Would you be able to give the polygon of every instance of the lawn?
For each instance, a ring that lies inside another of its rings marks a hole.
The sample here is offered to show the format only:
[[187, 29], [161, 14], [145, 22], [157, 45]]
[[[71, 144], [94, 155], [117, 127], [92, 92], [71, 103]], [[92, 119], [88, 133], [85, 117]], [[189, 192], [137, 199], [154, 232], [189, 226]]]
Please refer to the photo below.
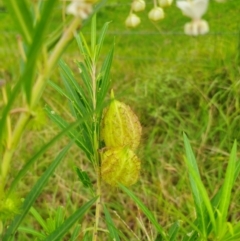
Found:
[[[154, 23], [149, 20], [147, 14], [152, 7], [152, 1], [147, 1], [146, 10], [138, 14], [142, 23], [135, 29], [126, 28], [124, 22], [130, 10], [130, 1], [108, 1], [97, 14], [97, 35], [105, 23], [110, 22], [99, 60], [99, 67], [114, 44], [114, 55], [110, 74], [111, 86], [117, 99], [130, 106], [139, 118], [142, 126], [142, 138], [136, 153], [141, 161], [141, 170], [138, 182], [129, 188], [146, 206], [154, 215], [159, 224], [166, 230], [177, 220], [181, 223], [177, 240], [182, 240], [183, 235], [188, 232], [196, 217], [188, 170], [184, 161], [185, 153], [183, 133], [187, 134], [196, 157], [201, 177], [210, 198], [214, 197], [224, 180], [232, 146], [235, 140], [239, 143], [240, 135], [239, 129], [240, 113], [240, 15], [239, 0], [228, 0], [222, 4], [210, 0], [208, 11], [203, 18], [209, 23], [210, 31], [207, 35], [194, 37], [185, 35], [183, 31], [184, 23], [191, 21], [181, 13], [175, 2], [165, 10], [165, 17], [162, 21]], [[66, 218], [91, 198], [91, 191], [80, 182], [75, 169], [80, 168], [88, 174], [94, 187], [96, 186], [96, 174], [92, 166], [77, 145], [73, 145], [62, 162], [51, 177], [33, 206], [44, 219], [55, 215], [58, 206], [63, 206]], [[45, 111], [45, 106], [50, 106], [54, 111], [69, 121], [73, 121], [67, 98], [57, 92], [51, 85], [47, 85], [41, 99], [34, 111], [36, 117], [28, 126], [14, 154], [8, 179], [9, 183], [28, 160], [47, 142], [60, 132], [60, 128], [49, 119]], [[157, 233], [153, 224], [149, 221], [141, 208], [120, 188], [111, 186], [102, 182], [102, 199], [109, 211], [122, 240], [142, 240], [155, 241]], [[0, 0], [0, 60], [0, 77], [13, 85], [17, 82], [23, 67], [17, 41], [19, 34], [12, 17]], [[39, 178], [48, 168], [56, 156], [69, 142], [69, 138], [64, 136], [37, 160], [18, 185], [17, 194], [20, 198], [24, 198]], [[79, 50], [75, 39], [63, 52], [62, 58], [72, 70], [77, 80], [81, 81], [76, 61], [82, 61], [84, 57]], [[239, 177], [233, 188], [227, 221], [233, 225], [239, 222], [240, 212]], [[49, 36], [62, 22], [62, 4], [59, 0], [55, 5], [48, 29]], [[83, 240], [84, 232], [94, 225], [94, 207], [81, 220], [81, 230], [78, 240]], [[31, 213], [24, 218], [21, 226], [41, 231], [41, 227]], [[64, 89], [64, 85], [60, 76], [59, 67], [55, 67], [49, 79]], [[113, 240], [107, 238], [106, 225], [103, 213], [101, 213], [99, 227], [105, 230], [99, 233], [99, 240]], [[89, 44], [90, 42], [91, 24], [89, 20], [81, 30]], [[31, 235], [19, 230], [16, 240], [22, 241], [35, 240]], [[19, 95], [14, 103], [14, 108], [18, 108], [20, 103], [24, 102], [24, 95]], [[3, 95], [0, 95], [0, 108], [4, 107]], [[18, 118], [13, 115], [13, 122]], [[92, 240], [85, 235], [85, 240]], [[66, 18], [67, 23], [71, 17]], [[2, 157], [3, 147], [0, 151]], [[64, 240], [69, 240], [67, 235]]]

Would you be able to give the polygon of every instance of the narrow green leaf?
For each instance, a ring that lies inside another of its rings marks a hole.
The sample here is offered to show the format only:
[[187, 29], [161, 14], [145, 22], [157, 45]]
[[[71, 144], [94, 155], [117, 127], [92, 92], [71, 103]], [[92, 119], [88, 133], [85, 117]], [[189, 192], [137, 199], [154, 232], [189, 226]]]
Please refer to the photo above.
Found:
[[105, 205], [103, 206], [104, 210], [105, 218], [108, 230], [109, 230], [109, 235], [110, 233], [111, 240], [117, 241], [121, 241], [120, 240], [117, 229], [116, 228], [109, 212]]
[[80, 232], [81, 226], [82, 225], [77, 225], [74, 230], [69, 241], [76, 241]]
[[159, 233], [154, 241], [163, 241], [165, 239], [163, 239], [161, 234], [160, 235]]
[[46, 223], [47, 221], [47, 228], [46, 233], [48, 234], [52, 232], [56, 229], [56, 224], [55, 219], [51, 218], [53, 217], [48, 217], [50, 218], [47, 218]]
[[22, 79], [18, 81], [11, 92], [10, 97], [8, 100], [7, 104], [4, 108], [2, 112], [1, 118], [0, 121], [0, 142], [2, 142], [4, 130], [6, 126], [6, 120], [12, 106], [17, 96], [21, 89], [23, 81], [25, 81]]
[[93, 92], [92, 85], [92, 80], [86, 67], [83, 63], [79, 62], [81, 63], [78, 63], [78, 64], [80, 71], [81, 78], [84, 83], [84, 85], [85, 85], [88, 92], [89, 99], [92, 99]]
[[96, 15], [95, 13], [92, 17], [91, 26], [91, 49], [92, 55], [91, 55], [94, 60], [94, 56], [93, 55], [95, 54], [96, 38]]
[[160, 224], [158, 223], [153, 214], [136, 196], [127, 188], [121, 184], [119, 184], [119, 186], [130, 198], [134, 200], [134, 201], [147, 217], [151, 222], [157, 230], [162, 236], [165, 239], [163, 240], [168, 240], [167, 236]]
[[32, 165], [37, 161], [39, 157], [43, 155], [48, 149], [70, 131], [70, 130], [80, 124], [78, 123], [80, 122], [76, 122], [69, 125], [62, 131], [51, 140], [47, 143], [28, 161], [26, 163], [23, 167], [18, 173], [12, 182], [7, 195], [9, 196], [13, 191], [14, 190], [21, 179], [29, 170]]
[[[218, 211], [219, 211], [221, 215], [218, 218], [218, 228], [219, 232], [220, 232], [224, 231], [224, 227], [227, 220], [228, 211], [231, 197], [231, 193], [234, 182], [235, 169], [236, 163], [237, 148], [237, 144], [236, 140], [235, 140], [232, 148], [228, 165], [222, 191], [219, 206]], [[223, 233], [220, 234], [223, 235]]]
[[82, 169], [76, 168], [76, 171], [78, 176], [80, 180], [84, 186], [84, 187], [89, 188], [91, 188], [92, 190], [93, 185], [92, 187], [92, 183], [87, 173], [86, 172], [81, 170]]
[[20, 226], [19, 228], [18, 226], [18, 231], [24, 232], [32, 235], [35, 237], [37, 237], [41, 239], [41, 240], [47, 236], [39, 232], [34, 229], [28, 227], [24, 227]]
[[[67, 134], [84, 152], [90, 160], [92, 160], [93, 146], [94, 145], [86, 145], [86, 143], [84, 137], [88, 135], [84, 129], [80, 129], [78, 132], [75, 130], [70, 130]], [[62, 118], [53, 111], [47, 106], [45, 108], [46, 112], [50, 119], [62, 129], [65, 129], [69, 124]], [[87, 117], [87, 115], [85, 119], [86, 121]]]
[[189, 141], [185, 133], [183, 135], [184, 139], [184, 143], [186, 155], [187, 156], [186, 161], [187, 167], [193, 171], [189, 173], [189, 177], [193, 196], [195, 204], [195, 206], [200, 226], [199, 228], [201, 231], [203, 236], [206, 238], [207, 234], [207, 227], [208, 223], [206, 221], [206, 208], [204, 204], [202, 194], [204, 193], [201, 193], [197, 184], [195, 180], [197, 179], [200, 184], [201, 181], [200, 176], [196, 160]]
[[87, 98], [83, 91], [79, 86], [73, 75], [71, 70], [63, 61], [59, 61], [59, 65], [61, 69], [61, 72], [60, 70], [62, 80], [71, 100], [75, 102], [77, 106], [76, 105], [76, 109], [78, 107], [80, 112], [83, 116], [90, 112], [92, 109], [92, 107], [90, 107], [89, 103], [91, 103], [90, 99]]
[[83, 34], [80, 31], [80, 34], [75, 36], [77, 41], [77, 42], [81, 55], [83, 55], [84, 59], [84, 62], [89, 70], [91, 70], [92, 63], [91, 56], [91, 52], [88, 45], [86, 40]]
[[23, 74], [21, 78], [25, 80], [24, 83], [24, 87], [27, 100], [27, 101], [30, 105], [32, 89], [33, 81], [35, 70], [36, 62], [37, 64], [38, 54], [41, 52], [43, 43], [44, 43], [44, 35], [46, 31], [46, 29], [50, 21], [50, 17], [53, 11], [53, 8], [57, 0], [53, 0], [49, 1], [45, 1], [44, 4], [43, 11], [42, 11], [40, 20], [37, 24], [34, 30], [33, 40], [31, 46], [27, 55], [27, 61]]
[[[207, 208], [205, 208], [208, 212], [209, 218], [210, 216], [211, 223], [213, 227], [213, 230], [216, 234], [216, 223], [213, 209], [209, 198], [206, 190], [201, 180], [198, 175], [192, 167], [188, 160], [185, 157], [185, 162], [188, 168], [189, 174], [191, 175], [192, 179], [192, 180], [198, 191], [201, 196], [202, 202], [204, 203], [200, 204], [203, 206]], [[204, 212], [203, 214], [204, 215], [198, 218], [200, 219], [199, 221], [207, 225], [208, 225], [208, 221], [207, 223], [208, 217], [207, 218]], [[207, 236], [207, 232], [204, 234], [206, 235], [204, 238], [208, 237]], [[205, 220], [200, 220], [203, 219]], [[203, 211], [205, 212], [205, 210]], [[207, 229], [207, 226], [206, 227]]]
[[63, 158], [71, 146], [73, 144], [71, 143], [63, 149], [58, 155], [45, 172], [39, 179], [25, 199], [24, 202], [22, 206], [22, 210], [21, 214], [17, 215], [12, 222], [6, 232], [6, 233], [3, 238], [3, 241], [7, 241], [12, 237], [13, 237], [16, 231], [23, 219], [26, 215], [33, 204], [41, 192], [43, 188], [46, 184], [48, 180], [53, 173], [56, 168], [60, 163]]
[[174, 222], [176, 223], [172, 223], [174, 224], [170, 227], [169, 232], [169, 241], [175, 241], [177, 236], [178, 230], [179, 232], [179, 228], [180, 224], [179, 226], [179, 221]]
[[63, 207], [60, 206], [60, 208], [59, 206], [56, 212], [55, 219], [56, 223], [56, 227], [59, 227], [64, 221], [64, 211]]
[[4, 0], [4, 3], [7, 7], [18, 29], [21, 33], [24, 40], [27, 44], [31, 44], [32, 39], [33, 27], [33, 20], [27, 4], [25, 0], [18, 1], [14, 0]]
[[92, 240], [92, 236], [93, 236], [92, 232], [88, 231], [86, 231], [84, 235], [83, 241], [91, 241]]
[[110, 22], [106, 22], [108, 23], [105, 23], [102, 29], [98, 38], [97, 46], [96, 55], [96, 60], [98, 59], [102, 48], [103, 44], [106, 34], [107, 30], [109, 26]]
[[81, 218], [83, 217], [83, 216], [91, 206], [95, 203], [98, 198], [99, 197], [95, 197], [85, 204], [80, 208], [66, 220], [63, 224], [47, 237], [44, 241], [57, 241], [65, 235], [74, 224], [76, 222]]
[[30, 208], [30, 213], [33, 215], [36, 220], [41, 226], [44, 230], [46, 232], [48, 230], [46, 222], [45, 222], [41, 216], [33, 206]]
[[99, 78], [97, 80], [97, 90], [98, 88], [97, 95], [97, 109], [99, 109], [101, 108], [106, 95], [109, 89], [109, 87], [111, 83], [109, 80], [110, 71], [113, 58], [114, 51], [114, 47], [112, 47], [112, 48], [107, 56], [108, 57], [106, 57], [101, 69]]

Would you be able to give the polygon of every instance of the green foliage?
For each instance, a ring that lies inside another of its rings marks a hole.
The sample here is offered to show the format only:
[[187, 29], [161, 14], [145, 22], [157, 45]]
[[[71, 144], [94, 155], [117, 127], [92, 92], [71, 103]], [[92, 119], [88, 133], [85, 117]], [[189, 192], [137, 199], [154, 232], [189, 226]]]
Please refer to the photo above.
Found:
[[76, 171], [79, 178], [85, 188], [90, 188], [92, 191], [93, 185], [92, 187], [92, 183], [87, 173], [86, 172], [81, 170], [82, 169], [76, 168]]
[[120, 187], [129, 197], [133, 199], [133, 200], [143, 212], [148, 218], [150, 221], [154, 226], [160, 235], [163, 240], [168, 240], [168, 238], [163, 228], [158, 222], [155, 218], [153, 213], [142, 203], [142, 201], [137, 198], [129, 189], [124, 186], [120, 184], [119, 185]]
[[60, 163], [68, 150], [71, 146], [71, 144], [70, 144], [64, 148], [58, 155], [56, 158], [41, 177], [39, 179], [25, 199], [21, 208], [21, 213], [15, 217], [13, 221], [7, 230], [2, 240], [4, 241], [8, 241], [15, 233], [20, 224], [23, 219], [27, 214], [29, 210], [39, 195], [56, 168]]
[[[22, 178], [47, 150], [51, 153], [51, 148], [65, 133], [72, 139], [95, 166], [96, 142], [94, 135], [99, 132], [99, 128], [92, 119], [93, 114], [97, 114], [97, 124], [100, 122], [102, 108], [107, 104], [105, 97], [110, 85], [109, 76], [110, 68], [113, 57], [113, 48], [102, 45], [109, 25], [105, 24], [100, 34], [94, 30], [109, 18], [114, 20], [110, 26], [110, 33], [115, 35], [115, 57], [111, 73], [112, 79], [116, 79], [114, 86], [118, 89], [117, 94], [122, 96], [132, 103], [140, 114], [145, 134], [140, 150], [143, 169], [141, 180], [130, 192], [124, 190], [139, 208], [143, 211], [155, 230], [161, 229], [165, 235], [153, 233], [156, 241], [164, 240], [164, 235], [170, 240], [199, 241], [238, 241], [240, 237], [238, 215], [232, 212], [239, 208], [237, 187], [232, 193], [234, 183], [239, 180], [240, 162], [236, 160], [236, 142], [234, 143], [227, 167], [225, 169], [225, 162], [230, 146], [235, 138], [239, 141], [239, 94], [238, 82], [239, 70], [239, 52], [240, 40], [235, 27], [239, 22], [236, 18], [237, 1], [229, 1], [222, 5], [212, 1], [206, 17], [210, 24], [211, 30], [210, 34], [204, 37], [190, 38], [181, 34], [186, 19], [174, 8], [166, 9], [166, 20], [154, 26], [160, 31], [157, 33], [143, 14], [142, 24], [138, 30], [130, 31], [125, 29], [123, 22], [129, 7], [129, 1], [124, 0], [117, 6], [111, 3], [100, 14], [97, 22], [92, 21], [91, 45], [88, 36], [88, 25], [84, 33], [75, 36], [84, 61], [76, 62], [81, 74], [73, 76], [69, 59], [74, 59], [76, 50], [74, 43], [69, 49], [63, 60], [59, 64], [64, 91], [57, 83], [55, 75], [48, 84], [69, 101], [70, 120], [56, 107], [52, 107], [54, 101], [63, 103], [62, 99], [58, 100], [55, 93], [48, 91], [44, 100], [48, 99], [46, 110], [49, 116], [63, 131], [40, 149], [25, 165], [10, 184], [7, 196], [11, 196]], [[46, 35], [47, 26], [42, 22], [44, 27], [35, 49], [31, 45], [34, 38], [34, 32], [39, 25], [43, 14], [38, 19], [31, 11], [26, 1], [6, 1], [5, 2], [23, 39], [28, 59], [32, 50], [32, 57], [42, 54], [37, 50]], [[19, 99], [19, 93], [25, 82], [22, 76], [28, 65], [30, 75], [25, 79], [30, 85], [25, 87], [24, 93], [30, 98], [26, 90], [32, 86], [32, 74], [39, 73], [38, 63], [42, 64], [45, 60], [41, 56], [38, 60], [32, 59], [33, 63], [22, 63], [21, 82], [18, 81], [13, 89], [7, 83], [8, 103], [1, 111], [0, 130], [2, 150], [6, 144], [5, 134], [7, 133], [6, 122], [11, 108]], [[118, 191], [106, 187], [103, 194], [106, 202], [112, 197], [110, 208], [119, 209], [120, 215], [126, 215], [126, 224], [129, 224], [140, 240], [147, 240], [134, 222], [134, 209], [124, 195], [120, 196]], [[37, 231], [28, 227], [18, 226], [17, 230], [37, 239], [42, 240], [62, 224], [61, 213], [57, 213], [46, 221], [35, 213], [34, 218], [41, 224], [42, 230]], [[105, 218], [109, 239], [121, 239], [123, 235], [130, 236], [128, 228], [123, 228], [120, 221], [112, 218], [109, 211], [104, 207]], [[47, 52], [52, 51], [60, 38], [65, 24], [70, 22], [68, 18], [65, 23], [56, 22], [57, 27], [51, 28], [45, 45]], [[106, 57], [96, 76], [98, 89], [95, 112], [92, 103], [92, 79], [89, 71], [92, 65], [92, 60], [102, 62], [102, 56]], [[186, 190], [188, 186], [181, 156], [182, 149], [181, 134], [185, 130], [193, 140], [191, 145], [185, 134], [184, 141], [186, 152], [185, 160], [188, 172], [194, 205]], [[80, 226], [76, 226], [69, 240], [77, 240], [81, 230], [82, 240], [92, 240], [92, 229], [80, 230]], [[84, 188], [90, 191], [93, 182], [87, 174], [89, 170], [77, 169], [77, 174]], [[46, 2], [39, 0], [37, 11], [42, 14]], [[49, 185], [52, 190], [56, 189], [54, 183]], [[232, 199], [231, 193], [236, 201], [230, 206]], [[78, 121], [69, 127], [69, 122]], [[77, 208], [77, 203], [72, 203], [73, 208]], [[1, 40], [7, 41], [3, 33]], [[145, 225], [149, 227], [149, 222], [144, 220]], [[9, 69], [14, 70], [15, 62]], [[59, 10], [54, 8], [52, 15]], [[150, 31], [151, 37], [144, 34]], [[35, 107], [29, 116], [36, 112]], [[40, 215], [44, 210], [38, 209]], [[124, 204], [120, 211], [120, 203]], [[109, 53], [105, 56], [106, 48]], [[79, 76], [82, 80], [79, 84]], [[17, 74], [13, 73], [14, 79]], [[196, 158], [199, 162], [197, 166]]]
[[[233, 145], [224, 181], [222, 186], [217, 193], [211, 200], [207, 193], [206, 188], [202, 182], [196, 160], [189, 141], [185, 133], [184, 135], [184, 143], [186, 154], [185, 162], [188, 169], [189, 176], [192, 194], [195, 202], [195, 208], [197, 217], [193, 224], [194, 224], [193, 229], [188, 231], [181, 240], [185, 241], [204, 240], [217, 240], [221, 241], [232, 240], [237, 240], [239, 233], [235, 231], [239, 227], [239, 223], [234, 225], [227, 221], [229, 206], [231, 195], [231, 191], [237, 176], [239, 173], [239, 163], [236, 158], [236, 147], [237, 145], [236, 140]], [[168, 234], [165, 233], [154, 217], [152, 212], [128, 189], [119, 183], [121, 189], [130, 197], [134, 200], [134, 201], [149, 219], [159, 233], [155, 240], [168, 240], [170, 241], [179, 240], [178, 234], [180, 226], [178, 221], [171, 226]]]
[[120, 241], [120, 239], [118, 233], [119, 232], [115, 226], [110, 214], [106, 206], [104, 204], [104, 210], [106, 222], [109, 232], [109, 235], [111, 239], [116, 241]]

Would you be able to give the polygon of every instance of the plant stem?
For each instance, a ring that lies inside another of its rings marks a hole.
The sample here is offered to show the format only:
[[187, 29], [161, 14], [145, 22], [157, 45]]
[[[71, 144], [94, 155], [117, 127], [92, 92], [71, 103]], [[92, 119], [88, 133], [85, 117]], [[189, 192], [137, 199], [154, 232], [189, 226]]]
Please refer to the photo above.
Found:
[[5, 151], [3, 155], [2, 164], [1, 162], [0, 185], [3, 190], [4, 189], [6, 178], [9, 168], [13, 154], [28, 123], [31, 119], [32, 115], [31, 113], [34, 108], [38, 103], [41, 96], [46, 85], [46, 79], [47, 79], [66, 46], [73, 37], [74, 31], [78, 28], [80, 24], [80, 18], [75, 18], [64, 33], [60, 40], [55, 47], [53, 51], [48, 60], [43, 68], [43, 73], [39, 75], [33, 88], [32, 93], [32, 100], [30, 106], [26, 106], [26, 112], [21, 113], [15, 126], [15, 128], [12, 134], [11, 143], [8, 143], [8, 146]]
[[95, 223], [94, 228], [93, 241], [97, 241], [98, 235], [98, 229], [100, 216], [101, 210], [101, 174], [100, 167], [99, 165], [97, 172], [97, 191], [96, 193], [98, 197], [96, 204], [95, 215]]

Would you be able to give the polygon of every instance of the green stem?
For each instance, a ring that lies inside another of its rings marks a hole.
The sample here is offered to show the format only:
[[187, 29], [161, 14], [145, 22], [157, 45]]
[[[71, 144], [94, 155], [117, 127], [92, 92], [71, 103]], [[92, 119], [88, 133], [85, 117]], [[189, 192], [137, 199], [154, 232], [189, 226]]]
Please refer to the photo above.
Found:
[[40, 75], [39, 77], [35, 85], [34, 84], [32, 99], [31, 107], [34, 107], [38, 102], [41, 96], [46, 84], [46, 79], [49, 75], [57, 62], [68, 42], [73, 38], [74, 31], [78, 28], [80, 24], [80, 20], [79, 18], [75, 18], [63, 35], [62, 37], [54, 49], [45, 67], [46, 67], [46, 71], [44, 75], [43, 74], [42, 79]]
[[0, 186], [4, 189], [6, 178], [9, 168], [13, 154], [28, 123], [32, 117], [31, 112], [37, 104], [42, 94], [46, 84], [46, 80], [50, 74], [52, 70], [66, 46], [73, 37], [74, 31], [79, 27], [80, 23], [80, 19], [75, 18], [65, 32], [60, 40], [57, 44], [45, 65], [44, 72], [38, 76], [37, 80], [33, 88], [32, 93], [32, 101], [30, 105], [26, 107], [29, 111], [21, 114], [16, 124], [12, 135], [11, 144], [4, 152], [3, 159], [1, 165], [0, 182]]
[[99, 228], [98, 229], [100, 216], [101, 210], [101, 176], [100, 165], [97, 170], [97, 191], [96, 193], [98, 197], [96, 204], [95, 215], [95, 221], [94, 230], [93, 241], [97, 241], [98, 236], [98, 232]]
[[6, 178], [8, 172], [8, 168], [10, 164], [12, 158], [13, 152], [13, 150], [11, 149], [6, 149], [6, 150], [3, 156], [1, 167], [0, 184], [0, 189], [1, 187], [0, 194], [4, 193], [4, 189]]

